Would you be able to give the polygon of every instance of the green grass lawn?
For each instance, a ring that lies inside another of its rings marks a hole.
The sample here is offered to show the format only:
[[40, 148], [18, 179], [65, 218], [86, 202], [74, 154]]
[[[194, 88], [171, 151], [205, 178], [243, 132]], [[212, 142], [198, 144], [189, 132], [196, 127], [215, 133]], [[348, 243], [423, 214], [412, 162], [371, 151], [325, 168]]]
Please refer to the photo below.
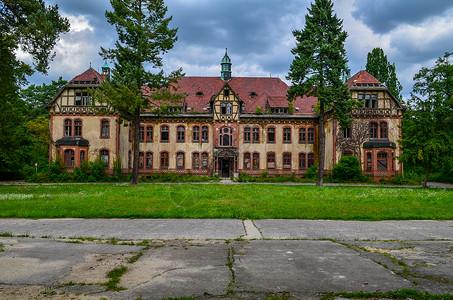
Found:
[[277, 218], [296, 219], [374, 220], [419, 219], [453, 220], [453, 190], [409, 188], [361, 187], [330, 186], [321, 188], [314, 186], [253, 184], [230, 185], [210, 184], [197, 185], [189, 184], [142, 184], [137, 186], [104, 184], [72, 184], [68, 185], [0, 186], [0, 217], [37, 218], [224, 218], [257, 219]]

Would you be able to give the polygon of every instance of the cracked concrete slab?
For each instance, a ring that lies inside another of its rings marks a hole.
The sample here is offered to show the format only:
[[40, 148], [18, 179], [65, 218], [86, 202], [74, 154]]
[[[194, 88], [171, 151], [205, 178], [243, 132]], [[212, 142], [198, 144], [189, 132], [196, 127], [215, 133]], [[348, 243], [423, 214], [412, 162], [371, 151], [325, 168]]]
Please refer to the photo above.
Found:
[[234, 266], [235, 278], [234, 289], [250, 291], [289, 292], [311, 292], [317, 293], [334, 292], [340, 290], [350, 292], [363, 291], [367, 292], [386, 291], [409, 288], [413, 287], [411, 283], [379, 265], [365, 258], [361, 257], [359, 253], [344, 246], [328, 241], [305, 241], [251, 241], [236, 250]]
[[[11, 238], [0, 238], [0, 242], [4, 245], [4, 252], [0, 252], [0, 283], [12, 285], [18, 284], [50, 286], [56, 284], [62, 279], [71, 273], [71, 269], [74, 265], [86, 262], [86, 256], [94, 253], [101, 254], [128, 254], [132, 251], [138, 251], [140, 247], [103, 244], [79, 244], [69, 243], [47, 239]], [[86, 281], [86, 277], [84, 283], [91, 283]]]
[[0, 219], [0, 232], [8, 232], [14, 235], [29, 235], [33, 237], [37, 237], [48, 236], [56, 238], [63, 237], [91, 237], [107, 239], [109, 238], [124, 239], [235, 239], [246, 234], [241, 220], [229, 219], [219, 219], [215, 220], [211, 219], [40, 219], [36, 220], [26, 219]]
[[230, 272], [227, 265], [228, 244], [219, 241], [217, 242], [207, 242], [194, 246], [189, 243], [178, 246], [173, 246], [167, 245], [163, 247], [155, 248], [146, 251], [142, 257], [136, 263], [129, 266], [128, 271], [121, 279], [120, 285], [126, 287], [126, 291], [122, 293], [120, 298], [134, 299], [142, 297], [147, 298], [145, 295], [152, 295], [152, 299], [165, 299], [171, 297], [184, 297], [206, 295], [225, 295], [231, 278]]
[[280, 220], [255, 220], [254, 222], [261, 232], [264, 239], [324, 239], [347, 240], [430, 240], [434, 239], [439, 240], [453, 240], [453, 221], [379, 221], [373, 222], [351, 221], [313, 220]]

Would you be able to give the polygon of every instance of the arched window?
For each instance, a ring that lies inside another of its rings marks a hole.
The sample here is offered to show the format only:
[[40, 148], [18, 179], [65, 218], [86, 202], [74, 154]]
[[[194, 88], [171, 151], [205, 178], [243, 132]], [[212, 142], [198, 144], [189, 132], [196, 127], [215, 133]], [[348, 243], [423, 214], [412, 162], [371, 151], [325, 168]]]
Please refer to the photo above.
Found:
[[283, 130], [283, 143], [291, 143], [291, 128], [289, 127], [284, 127]]
[[153, 165], [153, 153], [151, 152], [147, 152], [146, 155], [146, 168], [151, 169]]
[[80, 164], [82, 164], [84, 162], [85, 158], [85, 151], [81, 150], [83, 151], [80, 151]]
[[160, 168], [163, 169], [168, 169], [169, 165], [169, 156], [168, 152], [162, 152], [160, 156], [161, 156], [160, 159]]
[[153, 126], [147, 126], [146, 129], [146, 142], [153, 142]]
[[72, 136], [72, 121], [70, 119], [66, 119], [64, 122], [64, 136], [67, 137]]
[[313, 153], [309, 153], [308, 155], [307, 162], [307, 168], [308, 168], [312, 167], [315, 163], [315, 157]]
[[302, 169], [306, 169], [306, 153], [299, 153], [299, 169], [304, 170]]
[[373, 139], [377, 139], [378, 137], [378, 124], [375, 122], [371, 122], [370, 125], [370, 138]]
[[202, 126], [202, 142], [204, 143], [208, 142], [208, 138], [209, 130], [208, 126]]
[[251, 157], [250, 153], [244, 153], [244, 169], [251, 169]]
[[267, 169], [275, 169], [275, 164], [276, 166], [275, 159], [275, 153], [273, 152], [268, 152], [267, 155]]
[[195, 143], [199, 143], [200, 141], [200, 127], [198, 126], [194, 126], [192, 131], [193, 133], [193, 142]]
[[169, 142], [169, 127], [167, 125], [163, 125], [161, 128], [161, 142], [165, 142], [163, 143]]
[[275, 143], [276, 140], [275, 135], [275, 127], [268, 127], [267, 130], [267, 143]]
[[100, 159], [105, 165], [107, 169], [109, 166], [109, 151], [104, 149], [100, 151]]
[[313, 127], [309, 127], [307, 131], [308, 131], [307, 138], [307, 143], [310, 144], [314, 144], [315, 136], [315, 131]]
[[259, 143], [259, 127], [253, 127], [253, 134], [252, 139], [253, 143]]
[[185, 167], [185, 157], [184, 152], [178, 152], [176, 155], [176, 163], [177, 169], [184, 169]]
[[[109, 130], [110, 128], [109, 124], [109, 120], [102, 120], [101, 123], [101, 138], [109, 138]], [[131, 127], [129, 127], [129, 130], [131, 130]]]
[[372, 171], [372, 154], [371, 152], [367, 152], [366, 157], [366, 171]]
[[198, 152], [193, 152], [192, 157], [192, 169], [199, 169], [200, 165], [200, 157]]
[[143, 152], [139, 152], [139, 168], [144, 168], [144, 154]]
[[306, 143], [306, 128], [304, 127], [300, 127], [299, 130], [299, 144], [303, 144]]
[[382, 139], [386, 139], [388, 138], [388, 134], [387, 123], [385, 122], [381, 122], [380, 125], [380, 138]]
[[144, 142], [145, 134], [145, 128], [144, 126], [140, 126], [139, 131], [139, 140], [140, 142]]
[[259, 153], [253, 153], [252, 160], [252, 168], [255, 169], [259, 169]]
[[346, 127], [348, 128], [344, 128], [343, 131], [343, 138], [346, 139], [350, 139], [351, 137], [351, 127]]
[[220, 145], [223, 146], [231, 146], [232, 144], [232, 129], [227, 127], [223, 127], [225, 128], [221, 128], [220, 139]]
[[377, 170], [380, 171], [387, 171], [388, 169], [387, 157], [387, 153], [385, 152], [378, 152], [377, 157]]
[[283, 169], [291, 169], [292, 167], [291, 157], [291, 153], [287, 152], [283, 153]]
[[82, 135], [82, 120], [78, 119], [77, 118], [74, 122], [74, 136], [81, 137]]
[[251, 128], [249, 127], [245, 127], [244, 130], [244, 143], [250, 143], [251, 141]]
[[185, 142], [185, 127], [182, 125], [181, 125], [177, 127], [177, 141], [178, 143]]
[[74, 166], [74, 151], [69, 149], [64, 151], [64, 162], [66, 166], [66, 167], [73, 168]]
[[131, 155], [131, 150], [129, 150], [128, 153], [128, 169], [131, 169], [131, 162], [132, 158], [131, 160], [132, 153]]
[[202, 169], [207, 169], [208, 167], [208, 153], [204, 152], [202, 154]]

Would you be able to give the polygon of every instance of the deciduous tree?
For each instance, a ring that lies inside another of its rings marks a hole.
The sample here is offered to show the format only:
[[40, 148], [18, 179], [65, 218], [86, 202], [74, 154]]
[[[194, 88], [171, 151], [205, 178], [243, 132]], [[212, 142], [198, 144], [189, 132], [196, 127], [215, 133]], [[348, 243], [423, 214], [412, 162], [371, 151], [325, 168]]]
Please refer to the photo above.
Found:
[[323, 178], [325, 159], [325, 113], [330, 111], [345, 129], [351, 122], [348, 116], [354, 107], [355, 103], [351, 98], [348, 88], [343, 83], [341, 77], [342, 71], [346, 69], [347, 60], [344, 45], [347, 35], [342, 26], [342, 21], [333, 13], [333, 4], [331, 0], [315, 0], [311, 5], [305, 18], [305, 28], [301, 30], [294, 30], [293, 35], [297, 38], [296, 47], [292, 49], [292, 53], [295, 57], [291, 65], [288, 77], [292, 84], [288, 92], [288, 97], [290, 101], [296, 97], [306, 95], [318, 97], [319, 129], [319, 169], [317, 185], [322, 186]]
[[133, 165], [132, 184], [138, 184], [139, 150], [139, 135], [141, 112], [153, 105], [159, 106], [159, 102], [179, 99], [183, 96], [176, 94], [173, 88], [178, 78], [183, 75], [181, 69], [167, 75], [162, 71], [155, 71], [163, 68], [162, 55], [172, 49], [177, 39], [177, 29], [170, 29], [169, 24], [172, 18], [166, 17], [167, 9], [163, 0], [110, 0], [113, 10], [106, 12], [107, 21], [116, 27], [118, 38], [114, 49], [107, 49], [101, 48], [101, 55], [106, 59], [111, 59], [114, 63], [111, 80], [103, 82], [101, 88], [94, 92], [94, 97], [98, 103], [105, 104], [123, 120], [127, 120], [132, 124], [133, 138]]
[[439, 58], [432, 69], [424, 67], [413, 77], [415, 82], [411, 96], [408, 102], [409, 106], [403, 118], [402, 129], [402, 138], [401, 142], [403, 151], [402, 159], [407, 162], [413, 162], [417, 164], [421, 164], [425, 169], [425, 178], [422, 187], [426, 186], [432, 166], [449, 170], [453, 167], [453, 66], [451, 63], [453, 53], [446, 53], [445, 56]]

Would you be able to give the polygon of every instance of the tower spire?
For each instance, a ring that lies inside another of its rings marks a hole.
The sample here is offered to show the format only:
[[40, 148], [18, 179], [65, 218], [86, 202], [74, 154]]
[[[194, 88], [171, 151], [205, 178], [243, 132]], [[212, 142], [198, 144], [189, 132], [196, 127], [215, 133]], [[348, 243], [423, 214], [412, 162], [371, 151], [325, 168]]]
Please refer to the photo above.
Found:
[[221, 78], [223, 81], [227, 81], [231, 80], [231, 67], [232, 65], [231, 60], [228, 55], [227, 53], [227, 49], [226, 47], [226, 51], [221, 63]]

